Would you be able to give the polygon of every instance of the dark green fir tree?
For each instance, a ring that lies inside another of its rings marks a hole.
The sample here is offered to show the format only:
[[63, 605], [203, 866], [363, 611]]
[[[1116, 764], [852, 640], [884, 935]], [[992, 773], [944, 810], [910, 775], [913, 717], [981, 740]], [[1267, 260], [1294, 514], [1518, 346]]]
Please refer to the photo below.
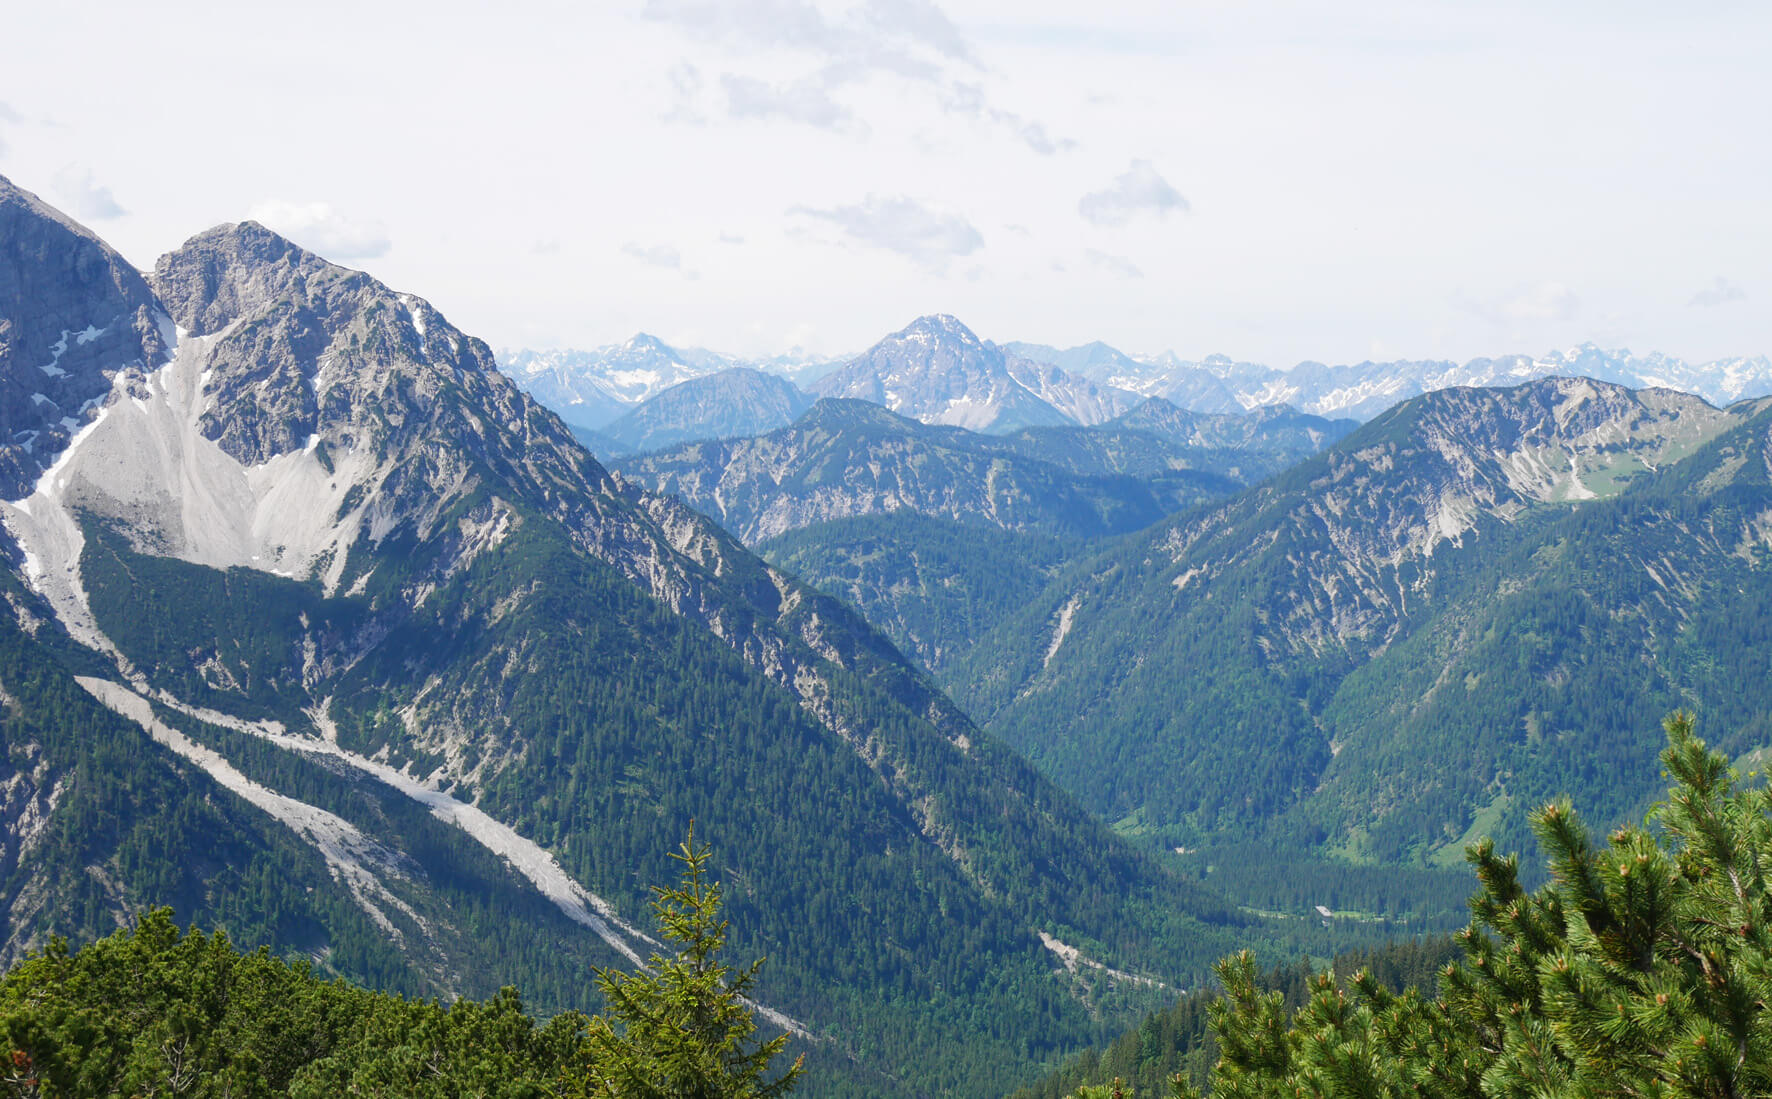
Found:
[[737, 970], [719, 960], [728, 924], [721, 917], [721, 886], [709, 880], [710, 848], [695, 845], [693, 825], [674, 858], [682, 863], [682, 877], [674, 888], [655, 887], [654, 909], [660, 931], [678, 947], [673, 957], [654, 953], [645, 968], [632, 973], [600, 969], [596, 980], [605, 998], [607, 1014], [591, 1019], [585, 1044], [588, 1057], [567, 1092], [588, 1099], [767, 1099], [792, 1090], [803, 1068], [800, 1060], [771, 1080], [770, 1062], [783, 1050], [790, 1036], [786, 1032], [766, 1041], [755, 1041], [754, 1007], [747, 998], [763, 960]]

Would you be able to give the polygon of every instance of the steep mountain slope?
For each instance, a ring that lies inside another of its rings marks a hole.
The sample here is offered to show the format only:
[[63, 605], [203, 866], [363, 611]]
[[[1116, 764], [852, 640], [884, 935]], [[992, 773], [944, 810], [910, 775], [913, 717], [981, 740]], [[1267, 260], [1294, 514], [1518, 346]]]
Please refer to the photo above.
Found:
[[[793, 425], [756, 438], [699, 443], [616, 462], [616, 471], [653, 491], [672, 494], [716, 519], [747, 543], [834, 519], [903, 511], [1007, 530], [1081, 538], [1140, 530], [1175, 505], [1133, 478], [1077, 475], [1038, 459], [1019, 455], [998, 440], [957, 428], [928, 426], [866, 401], [824, 399]], [[1181, 471], [1193, 488], [1193, 502], [1229, 490], [1222, 479]]]
[[925, 423], [956, 426], [984, 432], [1004, 432], [1030, 426], [1101, 422], [1131, 407], [1137, 399], [1045, 365], [1007, 356], [1000, 348], [980, 340], [971, 330], [949, 315], [925, 316], [882, 340], [861, 357], [812, 384], [814, 395], [866, 400]]
[[[321, 260], [251, 222], [201, 234], [156, 264], [150, 303], [181, 329], [172, 359], [117, 368], [101, 409], [27, 493], [0, 506], [31, 593], [11, 600], [21, 630], [66, 631], [87, 648], [31, 649], [79, 672], [82, 692], [179, 759], [140, 766], [222, 806], [212, 837], [273, 837], [294, 853], [243, 883], [225, 847], [200, 903], [161, 891], [163, 868], [206, 851], [188, 816], [150, 831], [167, 846], [14, 860], [13, 898], [53, 895], [59, 881], [120, 870], [129, 883], [84, 902], [87, 928], [143, 900], [177, 899], [279, 949], [323, 947], [344, 972], [374, 980], [382, 957], [419, 989], [453, 992], [452, 975], [540, 984], [549, 1005], [578, 998], [565, 973], [643, 953], [647, 884], [671, 878], [663, 857], [692, 817], [719, 849], [739, 955], [770, 954], [760, 993], [778, 1025], [805, 1029], [830, 1093], [977, 1093], [1005, 1088], [1034, 1060], [1083, 1041], [1160, 990], [1072, 960], [1063, 943], [1086, 944], [1086, 959], [1179, 984], [1251, 922], [1120, 841], [966, 718], [851, 611], [767, 566], [689, 508], [613, 480], [565, 428], [494, 369], [491, 353], [421, 300]], [[37, 835], [86, 834], [95, 802], [53, 792], [63, 780], [32, 755], [44, 710], [10, 680], [9, 757], [21, 807], [7, 818], [9, 854]], [[74, 776], [120, 766], [75, 725], [56, 734]], [[65, 922], [56, 907], [14, 903], [13, 946]], [[273, 915], [309, 885], [323, 911], [294, 935]], [[119, 788], [146, 788], [130, 763]]]
[[661, 449], [694, 440], [753, 436], [786, 426], [812, 405], [813, 399], [786, 380], [751, 368], [735, 367], [676, 384], [645, 399], [631, 411], [604, 427], [601, 433], [615, 449], [597, 452], [608, 456]]
[[[1765, 521], [1727, 485], [1707, 496], [1721, 525], [1664, 558], [1644, 555], [1692, 521], [1643, 510], [1655, 490], [1756, 421], [1752, 405], [1719, 412], [1692, 396], [1552, 378], [1508, 390], [1451, 389], [1406, 403], [1319, 456], [1213, 510], [1175, 518], [1066, 572], [1033, 604], [944, 674], [962, 704], [1101, 812], [1191, 843], [1266, 823], [1276, 837], [1304, 835], [1358, 857], [1428, 857], [1480, 826], [1521, 839], [1523, 811], [1564, 783], [1617, 812], [1647, 791], [1603, 789], [1607, 761], [1652, 751], [1656, 718], [1690, 686], [1692, 660], [1738, 662], [1695, 616], [1712, 583], [1764, 584], [1750, 562]], [[1605, 537], [1578, 534], [1588, 524], [1611, 525]], [[1747, 699], [1760, 691], [1724, 676]]]

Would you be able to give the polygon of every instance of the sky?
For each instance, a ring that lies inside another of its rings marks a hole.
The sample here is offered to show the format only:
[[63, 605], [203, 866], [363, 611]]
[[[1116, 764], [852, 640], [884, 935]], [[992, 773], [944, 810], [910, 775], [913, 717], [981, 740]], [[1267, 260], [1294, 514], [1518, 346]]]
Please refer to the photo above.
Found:
[[1069, 346], [1100, 339], [1132, 353], [1222, 354], [1272, 364], [1537, 353], [1586, 341], [1697, 360], [1772, 353], [1772, 5], [1761, 3], [1457, 2], [1244, 3], [1022, 0], [601, 0], [482, 3], [8, 3], [6, 65], [0, 69], [0, 174], [84, 221], [139, 267], [213, 224], [252, 217], [330, 258], [429, 299], [457, 325], [499, 347], [596, 347], [644, 330], [676, 344], [747, 354], [857, 352], [922, 313], [952, 312], [985, 338]]

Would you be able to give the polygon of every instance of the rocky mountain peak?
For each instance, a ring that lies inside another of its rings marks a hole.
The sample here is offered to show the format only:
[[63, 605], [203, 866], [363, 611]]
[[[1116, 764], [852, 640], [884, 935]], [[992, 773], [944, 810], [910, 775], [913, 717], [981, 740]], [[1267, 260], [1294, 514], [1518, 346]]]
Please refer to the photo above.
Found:
[[175, 339], [145, 280], [128, 262], [89, 231], [28, 192], [0, 176], [0, 334], [0, 496], [11, 500], [27, 495], [35, 481], [68, 446], [74, 434], [96, 417], [118, 371], [131, 368], [150, 368], [164, 362]]
[[[493, 372], [490, 353], [454, 330], [424, 301], [394, 292], [366, 274], [334, 265], [252, 221], [208, 229], [158, 260], [153, 275], [154, 289], [189, 337], [199, 342], [189, 353], [204, 358], [202, 431], [238, 461], [252, 466], [307, 446], [311, 439], [351, 424], [350, 443], [379, 446], [388, 435], [384, 428], [401, 423], [438, 383], [427, 378], [439, 368], [452, 377]], [[395, 388], [404, 391], [400, 400], [386, 399]]]
[[1015, 357], [991, 342], [982, 340], [950, 314], [924, 316], [885, 338], [853, 362], [812, 384], [815, 395], [865, 399], [926, 423], [950, 425], [998, 434], [1026, 427], [1100, 423], [1132, 407], [1136, 396], [1093, 383], [1049, 365]]
[[[215, 567], [244, 567], [319, 580], [335, 592], [356, 549], [377, 547], [391, 536], [429, 539], [450, 532], [450, 508], [478, 507], [477, 519], [493, 526], [519, 502], [555, 512], [562, 484], [599, 498], [614, 485], [557, 420], [534, 405], [497, 369], [487, 345], [460, 332], [427, 302], [318, 257], [254, 223], [208, 229], [160, 260], [152, 277], [165, 307], [141, 286], [145, 305], [171, 329], [173, 316], [187, 329], [169, 361], [162, 355], [152, 371], [114, 370], [95, 401], [94, 423], [49, 475], [19, 491], [25, 503], [5, 510], [5, 524], [39, 568], [32, 578], [78, 636], [92, 639], [77, 567], [87, 518], [97, 518], [143, 551]], [[31, 278], [44, 281], [43, 264], [27, 265]], [[358, 555], [362, 581], [373, 556]], [[14, 461], [24, 447], [0, 447]]]
[[658, 338], [643, 332], [637, 333], [626, 341], [623, 346], [624, 351], [639, 353], [650, 353], [664, 355], [670, 357], [676, 357], [674, 350]]
[[180, 248], [159, 258], [152, 275], [153, 287], [179, 326], [192, 335], [207, 335], [281, 300], [310, 298], [325, 287], [349, 294], [371, 281], [367, 275], [334, 265], [254, 221], [212, 227], [186, 241]]
[[902, 329], [886, 338], [881, 343], [914, 341], [919, 342], [953, 342], [969, 349], [983, 350], [984, 345], [974, 332], [954, 316], [945, 313], [921, 316]]

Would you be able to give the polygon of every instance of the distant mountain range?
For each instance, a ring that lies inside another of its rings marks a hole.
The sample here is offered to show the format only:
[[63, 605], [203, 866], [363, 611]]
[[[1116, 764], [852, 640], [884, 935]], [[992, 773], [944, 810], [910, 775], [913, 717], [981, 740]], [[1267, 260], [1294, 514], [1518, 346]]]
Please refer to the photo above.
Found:
[[1772, 394], [1772, 358], [1730, 358], [1696, 366], [1658, 352], [1639, 357], [1626, 350], [1604, 350], [1590, 343], [1536, 357], [1521, 355], [1474, 359], [1462, 364], [1447, 360], [1372, 362], [1335, 366], [1306, 361], [1286, 371], [1216, 355], [1191, 363], [1170, 354], [1139, 360], [1098, 343], [1065, 350], [1030, 344], [1005, 345], [1020, 357], [1051, 364], [1106, 385], [1150, 396], [1160, 396], [1194, 411], [1222, 412], [1284, 404], [1318, 415], [1368, 420], [1410, 397], [1457, 386], [1509, 386], [1549, 376], [1590, 377], [1635, 388], [1668, 388], [1698, 395], [1719, 406], [1747, 397]]
[[[859, 356], [827, 363], [797, 355], [756, 362], [705, 351], [679, 351], [647, 335], [592, 352], [512, 352], [501, 357], [503, 368], [592, 442], [621, 453], [632, 444], [587, 432], [601, 429], [673, 384], [739, 366], [787, 378], [814, 396], [839, 396], [871, 401], [918, 420], [999, 433], [1030, 426], [1102, 423], [1131, 409], [1140, 397], [1160, 397], [1187, 411], [1224, 414], [1282, 405], [1325, 417], [1366, 421], [1409, 397], [1458, 386], [1506, 386], [1550, 376], [1585, 376], [1637, 388], [1669, 388], [1698, 395], [1719, 406], [1746, 397], [1772, 394], [1772, 361], [1763, 356], [1695, 365], [1658, 353], [1641, 356], [1588, 344], [1536, 357], [1517, 355], [1469, 360], [1406, 360], [1333, 366], [1308, 361], [1286, 370], [1214, 356], [1187, 362], [1170, 353], [1141, 359], [1099, 342], [1066, 349], [1021, 342], [991, 344], [949, 315], [920, 318]], [[695, 420], [695, 405], [680, 402], [670, 410], [644, 415], [654, 429], [680, 440], [723, 437], [736, 424]]]
[[[1028, 454], [1018, 454], [999, 439], [958, 428], [925, 425], [866, 401], [825, 398], [794, 424], [758, 437], [694, 443], [618, 461], [613, 467], [620, 475], [657, 492], [674, 495], [715, 518], [742, 540], [753, 542], [831, 519], [904, 511], [1020, 531], [1084, 538], [1141, 530], [1173, 508], [1146, 482], [1126, 476], [1075, 473]], [[1212, 475], [1190, 470], [1191, 502], [1227, 494], [1235, 484]]]
[[[571, 428], [595, 431], [636, 410], [642, 403], [683, 382], [738, 368], [771, 374], [787, 380], [790, 385], [824, 375], [840, 363], [794, 354], [754, 360], [697, 349], [677, 349], [643, 332], [622, 343], [589, 350], [509, 350], [498, 353], [499, 367], [537, 400], [557, 413]], [[662, 418], [656, 414], [642, 421], [657, 428]]]
[[1357, 426], [1276, 408], [1245, 416], [1192, 414], [1154, 399], [1111, 421], [1091, 427], [1042, 426], [994, 436], [954, 426], [924, 424], [866, 400], [824, 398], [791, 424], [760, 435], [695, 441], [614, 461], [611, 469], [651, 490], [676, 496], [717, 520], [748, 544], [830, 520], [903, 512], [1014, 531], [1083, 540], [1139, 530], [1166, 514], [1225, 495], [1315, 453]]

